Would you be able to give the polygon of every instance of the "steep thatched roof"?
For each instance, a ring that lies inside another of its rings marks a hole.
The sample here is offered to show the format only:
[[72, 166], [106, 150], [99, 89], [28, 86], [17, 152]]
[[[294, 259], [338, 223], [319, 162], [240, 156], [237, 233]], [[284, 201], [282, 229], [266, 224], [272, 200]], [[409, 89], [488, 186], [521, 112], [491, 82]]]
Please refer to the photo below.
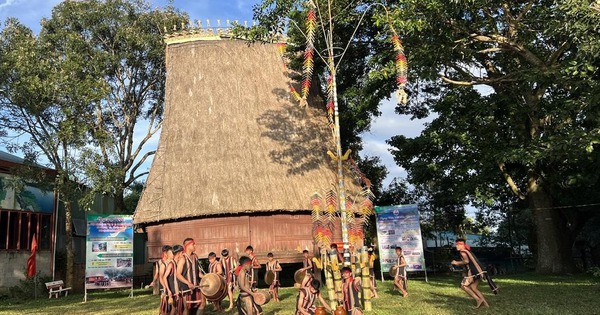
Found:
[[284, 211], [292, 212], [310, 209], [309, 198], [314, 191], [321, 191], [337, 181], [334, 164], [325, 152], [335, 149], [324, 111], [315, 107], [301, 108], [289, 93], [289, 79], [275, 44], [254, 44], [233, 40], [209, 40], [170, 44], [167, 48], [167, 89], [164, 121], [158, 149], [149, 174], [146, 188], [136, 210], [134, 220], [137, 224], [199, 216], [255, 212]]

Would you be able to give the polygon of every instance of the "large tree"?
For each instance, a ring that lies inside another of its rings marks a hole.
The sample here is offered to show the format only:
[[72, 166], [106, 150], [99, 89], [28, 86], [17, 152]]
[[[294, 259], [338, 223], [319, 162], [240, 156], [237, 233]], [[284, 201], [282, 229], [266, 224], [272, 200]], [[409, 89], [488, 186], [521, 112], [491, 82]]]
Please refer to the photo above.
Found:
[[[552, 1], [453, 1], [449, 3], [431, 0], [415, 2], [405, 1], [393, 14], [407, 26], [407, 38], [413, 74], [416, 80], [412, 108], [398, 108], [401, 113], [421, 114], [430, 110], [438, 115], [417, 138], [409, 139], [398, 135], [389, 142], [396, 148], [393, 152], [398, 163], [408, 169], [411, 181], [423, 184], [433, 178], [451, 183], [451, 194], [481, 198], [498, 197], [495, 187], [503, 183], [512, 194], [527, 203], [536, 227], [537, 245], [537, 270], [546, 274], [572, 271], [571, 250], [574, 238], [584, 221], [575, 210], [562, 208], [568, 187], [591, 188], [598, 180], [598, 174], [588, 172], [597, 163], [598, 121], [599, 107], [590, 101], [597, 84], [591, 76], [597, 69], [588, 57], [581, 56], [581, 39], [565, 31], [565, 27], [576, 26], [582, 19], [571, 20], [564, 12], [563, 4]], [[577, 13], [588, 16], [592, 11]], [[474, 87], [486, 86], [487, 90]]]
[[83, 155], [86, 180], [93, 193], [100, 192], [114, 197], [115, 211], [121, 213], [125, 210], [124, 197], [125, 190], [139, 178], [149, 173], [140, 168], [156, 151], [152, 149], [145, 149], [145, 145], [161, 127], [165, 92], [165, 50], [162, 38], [165, 30], [188, 22], [187, 16], [169, 7], [163, 10], [152, 10], [147, 2], [142, 0], [86, 0], [82, 1], [66, 1], [54, 8], [51, 18], [43, 23], [43, 31], [67, 39], [55, 45], [68, 45], [79, 57], [81, 70], [102, 80], [102, 87], [106, 92], [101, 101], [94, 104], [94, 119], [89, 130], [93, 145], [86, 148]]
[[84, 72], [79, 67], [81, 56], [77, 55], [73, 49], [67, 45], [56, 50], [52, 42], [64, 40], [44, 31], [37, 37], [26, 27], [13, 19], [9, 19], [1, 34], [0, 49], [0, 70], [3, 74], [0, 83], [0, 127], [26, 139], [10, 143], [9, 148], [23, 152], [29, 161], [47, 161], [58, 172], [54, 185], [65, 210], [65, 238], [67, 265], [66, 281], [68, 286], [73, 286], [73, 268], [74, 256], [72, 244], [72, 204], [79, 197], [76, 176], [78, 172], [76, 160], [78, 153], [87, 143], [87, 131], [94, 103], [99, 101], [104, 91], [98, 87], [101, 79]]

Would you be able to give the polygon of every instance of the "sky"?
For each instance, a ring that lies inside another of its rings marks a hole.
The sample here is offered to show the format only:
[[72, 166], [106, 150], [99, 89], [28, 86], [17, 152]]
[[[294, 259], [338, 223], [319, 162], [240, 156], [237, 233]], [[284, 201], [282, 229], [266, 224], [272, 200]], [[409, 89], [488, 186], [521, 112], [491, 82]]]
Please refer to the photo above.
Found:
[[[374, 120], [370, 131], [363, 134], [363, 149], [360, 156], [378, 156], [387, 168], [389, 173], [384, 183], [384, 188], [396, 177], [406, 178], [406, 171], [396, 165], [385, 141], [396, 135], [404, 135], [410, 137], [417, 136], [423, 128], [423, 124], [427, 122], [426, 120], [411, 120], [405, 115], [399, 115], [394, 112], [396, 104], [395, 98], [393, 97], [389, 100], [383, 101], [380, 107], [381, 115]], [[218, 18], [223, 22], [228, 20], [248, 21], [252, 21], [252, 7], [260, 1], [256, 0], [153, 0], [149, 2], [154, 7], [165, 7], [170, 1], [175, 8], [188, 13], [191, 19], [206, 21], [208, 18], [213, 26]], [[7, 17], [14, 17], [37, 33], [40, 28], [40, 19], [49, 17], [54, 6], [62, 1], [56, 0], [0, 0], [0, 20], [3, 24]], [[159, 138], [159, 132], [144, 146], [144, 151], [151, 151], [157, 146]], [[147, 161], [140, 169], [140, 171], [149, 170], [151, 161]], [[138, 126], [139, 133], [137, 138], [141, 139], [145, 130], [143, 126]]]

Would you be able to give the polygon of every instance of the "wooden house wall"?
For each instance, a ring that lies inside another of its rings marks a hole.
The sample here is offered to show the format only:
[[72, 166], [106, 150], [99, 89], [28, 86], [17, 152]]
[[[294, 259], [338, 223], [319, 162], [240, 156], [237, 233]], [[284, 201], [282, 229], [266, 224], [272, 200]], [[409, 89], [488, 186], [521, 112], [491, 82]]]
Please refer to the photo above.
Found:
[[[196, 253], [201, 258], [207, 257], [209, 252], [215, 252], [218, 256], [223, 248], [228, 248], [232, 254], [238, 246], [241, 255], [247, 246], [252, 245], [260, 261], [264, 263], [268, 252], [272, 252], [278, 260], [284, 263], [300, 262], [302, 258], [301, 250], [308, 248], [313, 254], [318, 252], [318, 248], [312, 244], [312, 222], [310, 213], [290, 214], [278, 213], [276, 214], [258, 214], [199, 218], [147, 226], [146, 230], [148, 234], [148, 259], [151, 261], [160, 259], [162, 245], [169, 245], [182, 244], [184, 239], [190, 237], [194, 239], [196, 244]], [[338, 222], [334, 228], [335, 241], [341, 241], [341, 230]]]

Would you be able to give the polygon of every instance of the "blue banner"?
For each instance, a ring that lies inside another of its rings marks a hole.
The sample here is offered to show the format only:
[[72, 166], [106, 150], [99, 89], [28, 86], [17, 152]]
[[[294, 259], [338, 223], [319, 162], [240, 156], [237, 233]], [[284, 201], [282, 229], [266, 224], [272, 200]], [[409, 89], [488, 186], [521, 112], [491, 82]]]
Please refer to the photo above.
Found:
[[388, 272], [391, 266], [396, 264], [398, 257], [394, 250], [398, 246], [402, 248], [404, 257], [408, 265], [406, 271], [421, 271], [425, 270], [425, 263], [419, 216], [418, 205], [399, 205], [395, 206], [375, 207], [380, 260], [382, 271]]

